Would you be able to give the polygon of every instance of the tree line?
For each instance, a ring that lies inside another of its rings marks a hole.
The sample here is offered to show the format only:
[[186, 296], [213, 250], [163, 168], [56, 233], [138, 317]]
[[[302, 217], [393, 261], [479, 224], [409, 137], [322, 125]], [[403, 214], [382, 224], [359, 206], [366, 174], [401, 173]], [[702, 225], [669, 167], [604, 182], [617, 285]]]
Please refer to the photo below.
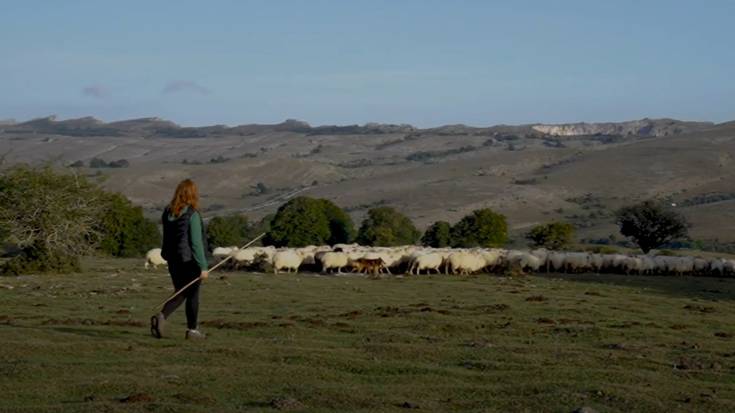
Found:
[[[161, 235], [157, 223], [144, 217], [142, 208], [134, 205], [122, 194], [104, 191], [98, 185], [75, 173], [58, 172], [49, 166], [37, 167], [19, 164], [0, 173], [0, 242], [14, 253], [0, 265], [0, 274], [11, 274], [80, 271], [80, 256], [97, 253], [120, 257], [136, 257], [161, 244]], [[508, 241], [508, 224], [505, 216], [487, 208], [474, 210], [454, 224], [444, 221], [436, 221], [422, 234], [407, 216], [390, 206], [380, 206], [369, 209], [359, 228], [355, 226], [349, 214], [329, 200], [302, 196], [286, 201], [275, 213], [253, 223], [241, 214], [212, 217], [206, 228], [208, 244], [212, 247], [241, 245], [262, 232], [266, 233], [261, 244], [282, 247], [350, 243], [373, 246], [391, 246], [420, 244], [432, 247], [503, 247]], [[680, 214], [654, 201], [645, 202], [622, 208], [616, 212], [616, 221], [623, 235], [630, 238], [645, 252], [676, 239], [686, 238], [688, 224]], [[532, 227], [525, 235], [531, 246], [562, 250], [574, 241], [574, 227], [569, 223], [554, 222]]]

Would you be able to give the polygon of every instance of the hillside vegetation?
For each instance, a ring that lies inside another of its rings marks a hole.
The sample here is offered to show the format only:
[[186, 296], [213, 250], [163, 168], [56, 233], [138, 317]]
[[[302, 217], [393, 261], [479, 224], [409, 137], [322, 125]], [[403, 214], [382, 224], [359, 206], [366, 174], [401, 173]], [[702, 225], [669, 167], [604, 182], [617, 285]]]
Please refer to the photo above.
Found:
[[[422, 230], [437, 221], [455, 222], [475, 209], [490, 208], [508, 217], [510, 241], [518, 241], [534, 225], [554, 221], [572, 222], [582, 239], [600, 239], [616, 233], [612, 212], [624, 205], [655, 198], [675, 204], [691, 223], [691, 237], [708, 245], [735, 241], [735, 211], [732, 184], [735, 180], [735, 123], [718, 124], [647, 119], [620, 123], [555, 125], [558, 130], [540, 128], [536, 125], [477, 127], [454, 125], [425, 129], [404, 125], [373, 124], [340, 126], [315, 126], [292, 120], [273, 125], [182, 127], [156, 117], [107, 123], [90, 118], [63, 120], [47, 118], [4, 125], [0, 130], [0, 150], [6, 163], [51, 161], [72, 166], [82, 174], [105, 177], [104, 187], [124, 193], [135, 203], [144, 206], [149, 217], [156, 218], [180, 179], [192, 176], [202, 188], [205, 217], [243, 211], [256, 220], [272, 212], [296, 194], [328, 199], [349, 211], [354, 222], [361, 222], [369, 208], [388, 205], [406, 214]], [[92, 159], [127, 164], [128, 168], [88, 168]]]

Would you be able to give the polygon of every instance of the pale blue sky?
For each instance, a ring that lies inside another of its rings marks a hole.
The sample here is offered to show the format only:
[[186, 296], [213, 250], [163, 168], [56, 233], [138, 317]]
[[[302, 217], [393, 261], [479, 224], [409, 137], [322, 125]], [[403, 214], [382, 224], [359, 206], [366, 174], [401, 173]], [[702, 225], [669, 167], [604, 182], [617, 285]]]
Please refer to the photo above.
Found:
[[157, 115], [186, 125], [270, 123], [293, 117], [315, 124], [349, 124], [375, 121], [430, 126], [453, 123], [480, 124], [588, 121], [614, 121], [651, 117], [722, 121], [735, 119], [735, 1], [603, 1], [379, 0], [205, 1], [66, 1], [0, 0], [0, 118], [26, 119], [53, 114], [65, 118], [91, 115], [109, 120]]

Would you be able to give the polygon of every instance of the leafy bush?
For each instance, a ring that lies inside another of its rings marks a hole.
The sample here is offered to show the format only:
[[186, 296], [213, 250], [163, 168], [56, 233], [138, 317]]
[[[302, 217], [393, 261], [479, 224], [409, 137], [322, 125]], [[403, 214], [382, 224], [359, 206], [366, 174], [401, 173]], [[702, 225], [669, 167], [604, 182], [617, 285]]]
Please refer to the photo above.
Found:
[[411, 244], [415, 244], [421, 235], [409, 218], [390, 207], [379, 207], [368, 210], [368, 216], [362, 223], [357, 236], [357, 242], [363, 245], [380, 246], [394, 246]]
[[450, 234], [451, 226], [447, 221], [437, 221], [428, 228], [421, 239], [422, 246], [425, 246], [437, 248], [441, 248], [449, 246], [451, 242]]
[[329, 200], [304, 197], [296, 197], [280, 207], [270, 223], [270, 228], [263, 242], [268, 245], [298, 247], [309, 245], [321, 245], [327, 243], [349, 242], [352, 237], [353, 227], [351, 220], [347, 214]]
[[574, 228], [572, 224], [561, 222], [554, 222], [547, 224], [534, 226], [526, 235], [526, 238], [536, 247], [543, 247], [555, 250], [566, 248], [573, 240], [574, 236]]
[[81, 272], [81, 267], [79, 257], [72, 255], [60, 254], [55, 252], [45, 251], [40, 248], [26, 248], [18, 255], [12, 258], [5, 263], [0, 270], [0, 273], [4, 275], [17, 275], [39, 273], [63, 273]]
[[104, 211], [100, 223], [100, 229], [103, 235], [99, 245], [100, 250], [113, 256], [122, 257], [132, 257], [143, 256], [150, 248], [161, 247], [161, 235], [156, 224], [152, 221], [144, 217], [142, 207], [134, 206], [123, 194], [107, 194]]
[[224, 157], [221, 155], [220, 155], [215, 158], [211, 158], [209, 161], [209, 163], [213, 164], [224, 163], [230, 160], [229, 158]]
[[688, 224], [685, 218], [677, 212], [663, 207], [653, 201], [646, 201], [639, 204], [621, 208], [616, 213], [616, 222], [619, 226], [621, 234], [632, 239], [641, 249], [645, 253], [675, 239], [685, 237], [687, 233]]
[[129, 162], [124, 159], [117, 160], [115, 161], [107, 162], [102, 159], [94, 157], [89, 162], [89, 168], [125, 168], [129, 167]]
[[208, 224], [206, 232], [207, 236], [207, 242], [210, 248], [232, 246], [242, 246], [250, 239], [250, 230], [249, 221], [246, 216], [238, 214], [224, 216], [218, 216], [211, 219]]
[[452, 247], [500, 247], [506, 243], [508, 235], [506, 217], [495, 212], [488, 208], [476, 210], [466, 216], [451, 228], [450, 234]]
[[351, 218], [346, 212], [330, 201], [325, 199], [318, 200], [322, 203], [322, 207], [327, 218], [330, 232], [330, 236], [326, 242], [330, 245], [341, 243], [350, 243], [355, 236], [354, 225]]
[[431, 160], [434, 158], [444, 157], [473, 151], [477, 149], [476, 146], [465, 146], [458, 148], [445, 150], [433, 151], [422, 151], [413, 153], [404, 158], [409, 161], [421, 161], [423, 162]]
[[0, 273], [11, 274], [18, 274], [30, 272], [71, 272], [79, 269], [79, 256], [89, 252], [95, 248], [102, 235], [99, 223], [105, 209], [106, 197], [99, 188], [82, 177], [72, 174], [56, 173], [50, 166], [36, 167], [25, 165], [19, 165], [3, 171], [0, 177], [0, 224], [9, 242], [15, 245], [21, 250], [21, 254], [7, 262], [0, 269]]

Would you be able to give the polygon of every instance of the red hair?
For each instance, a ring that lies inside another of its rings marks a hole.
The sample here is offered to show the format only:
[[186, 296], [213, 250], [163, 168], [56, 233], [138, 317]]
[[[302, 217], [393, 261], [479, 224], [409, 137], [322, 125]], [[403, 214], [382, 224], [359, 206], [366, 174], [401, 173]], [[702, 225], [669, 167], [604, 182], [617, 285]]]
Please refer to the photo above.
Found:
[[174, 216], [179, 216], [185, 207], [189, 206], [195, 210], [198, 210], [199, 206], [199, 198], [197, 186], [191, 179], [185, 179], [178, 184], [173, 197], [169, 205], [169, 209]]

